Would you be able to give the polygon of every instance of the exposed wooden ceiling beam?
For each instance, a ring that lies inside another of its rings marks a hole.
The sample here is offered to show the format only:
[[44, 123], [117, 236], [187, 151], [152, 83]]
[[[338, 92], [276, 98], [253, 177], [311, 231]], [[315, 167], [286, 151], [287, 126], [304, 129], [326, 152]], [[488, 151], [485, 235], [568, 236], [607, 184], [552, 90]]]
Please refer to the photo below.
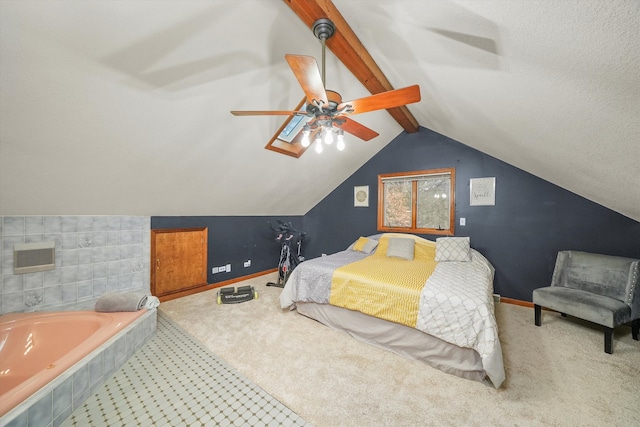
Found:
[[[381, 70], [331, 0], [284, 0], [310, 29], [317, 19], [328, 18], [333, 22], [336, 28], [335, 34], [327, 40], [326, 45], [370, 92], [374, 94], [394, 89]], [[409, 133], [418, 132], [418, 123], [407, 107], [403, 106], [387, 110], [396, 121]]]

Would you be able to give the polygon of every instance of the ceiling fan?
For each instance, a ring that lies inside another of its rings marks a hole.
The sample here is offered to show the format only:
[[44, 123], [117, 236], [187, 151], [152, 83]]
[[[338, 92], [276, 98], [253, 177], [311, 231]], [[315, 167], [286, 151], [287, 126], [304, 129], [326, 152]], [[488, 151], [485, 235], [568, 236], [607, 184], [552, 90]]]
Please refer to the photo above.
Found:
[[359, 99], [343, 102], [340, 93], [325, 88], [325, 59], [326, 41], [335, 33], [335, 26], [331, 20], [322, 18], [315, 21], [312, 27], [314, 35], [322, 42], [322, 75], [314, 58], [310, 56], [287, 54], [285, 58], [306, 96], [306, 106], [303, 110], [295, 111], [278, 110], [264, 111], [230, 111], [235, 116], [272, 115], [298, 116], [306, 119], [303, 129], [302, 146], [309, 147], [311, 136], [315, 137], [317, 151], [322, 152], [321, 140], [328, 144], [332, 144], [334, 133], [337, 137], [339, 150], [345, 149], [343, 136], [345, 131], [365, 141], [378, 136], [377, 132], [353, 120], [348, 116], [384, 109], [393, 108], [417, 102], [421, 99], [419, 85], [414, 85], [400, 89], [383, 92]]

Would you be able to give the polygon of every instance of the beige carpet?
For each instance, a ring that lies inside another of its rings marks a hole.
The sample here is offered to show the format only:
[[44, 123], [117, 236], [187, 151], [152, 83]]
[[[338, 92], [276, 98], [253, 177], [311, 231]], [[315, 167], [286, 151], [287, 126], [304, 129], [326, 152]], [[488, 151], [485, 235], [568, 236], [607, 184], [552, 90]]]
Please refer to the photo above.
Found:
[[276, 276], [267, 275], [241, 283], [256, 286], [260, 299], [240, 304], [216, 305], [217, 290], [213, 290], [162, 303], [160, 309], [219, 356], [315, 426], [493, 426], [497, 425], [518, 426], [640, 426], [640, 342], [632, 340], [630, 328], [623, 327], [616, 331], [613, 355], [606, 355], [603, 350], [603, 334], [600, 327], [543, 311], [542, 327], [533, 326], [533, 309], [509, 304], [497, 304], [496, 309], [507, 379], [499, 390], [478, 382], [457, 378], [420, 363], [359, 342], [345, 334], [328, 328], [295, 312], [281, 311], [277, 300], [282, 289], [264, 286]]

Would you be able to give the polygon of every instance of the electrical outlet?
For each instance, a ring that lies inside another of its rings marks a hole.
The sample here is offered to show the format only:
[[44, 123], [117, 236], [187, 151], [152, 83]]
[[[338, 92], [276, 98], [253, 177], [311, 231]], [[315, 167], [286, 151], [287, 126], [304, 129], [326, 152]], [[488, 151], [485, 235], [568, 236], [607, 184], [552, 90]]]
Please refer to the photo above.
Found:
[[244, 262], [244, 267], [246, 268], [251, 266], [251, 261], [250, 259]]
[[466, 224], [466, 218], [462, 217], [461, 219], [460, 217], [460, 226], [465, 226]]
[[217, 274], [219, 272], [219, 268], [217, 267], [213, 267], [212, 270], [212, 274]]
[[227, 264], [225, 267], [226, 272], [231, 272], [231, 264]]

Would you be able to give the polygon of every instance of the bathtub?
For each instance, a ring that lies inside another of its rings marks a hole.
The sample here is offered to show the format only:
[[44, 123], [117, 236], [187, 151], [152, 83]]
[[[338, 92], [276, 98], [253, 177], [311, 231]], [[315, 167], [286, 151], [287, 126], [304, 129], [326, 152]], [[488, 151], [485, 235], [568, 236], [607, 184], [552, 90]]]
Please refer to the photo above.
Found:
[[92, 311], [16, 313], [0, 316], [0, 417], [6, 414], [91, 353], [148, 311], [143, 309], [135, 312], [100, 313]]

